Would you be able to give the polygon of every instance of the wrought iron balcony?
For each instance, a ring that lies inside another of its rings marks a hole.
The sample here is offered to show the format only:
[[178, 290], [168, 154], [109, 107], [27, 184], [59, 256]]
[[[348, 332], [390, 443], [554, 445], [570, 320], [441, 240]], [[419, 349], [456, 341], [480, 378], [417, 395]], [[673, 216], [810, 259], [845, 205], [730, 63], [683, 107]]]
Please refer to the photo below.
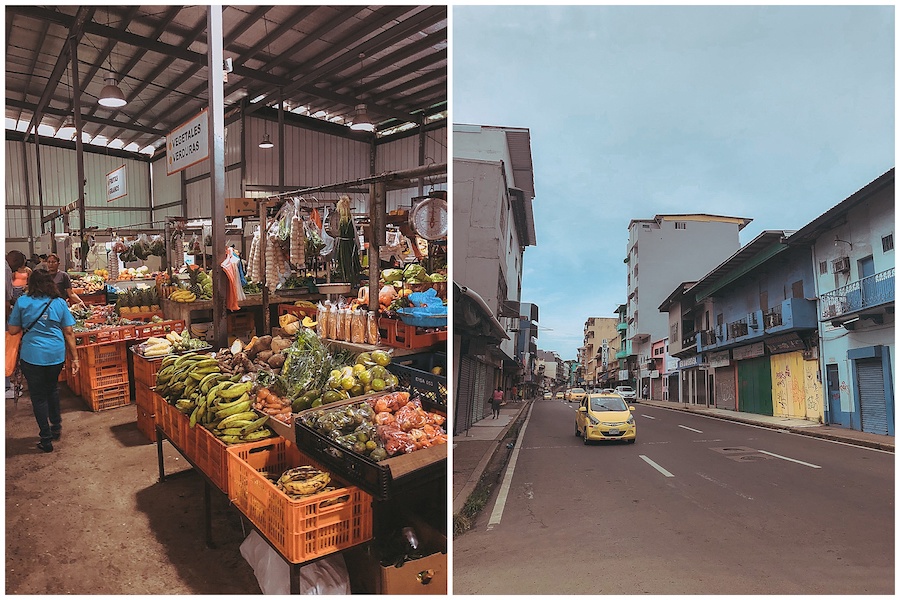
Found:
[[820, 297], [820, 320], [826, 320], [839, 319], [840, 317], [883, 306], [894, 302], [894, 267], [874, 275], [869, 276], [825, 294]]

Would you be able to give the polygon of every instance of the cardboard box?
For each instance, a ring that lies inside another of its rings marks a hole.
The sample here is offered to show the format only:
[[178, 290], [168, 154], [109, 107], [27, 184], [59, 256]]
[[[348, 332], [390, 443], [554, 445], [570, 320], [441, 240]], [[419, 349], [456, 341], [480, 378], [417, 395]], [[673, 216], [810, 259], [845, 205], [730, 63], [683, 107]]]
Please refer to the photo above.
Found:
[[343, 553], [350, 577], [351, 587], [354, 593], [366, 593], [400, 595], [446, 595], [448, 590], [447, 547], [446, 536], [417, 520], [415, 528], [422, 548], [434, 552], [422, 558], [404, 563], [401, 567], [390, 566], [386, 567], [381, 565], [373, 550], [375, 546], [371, 543], [345, 550]]
[[227, 217], [252, 216], [259, 214], [259, 210], [256, 199], [251, 198], [225, 198], [225, 213]]

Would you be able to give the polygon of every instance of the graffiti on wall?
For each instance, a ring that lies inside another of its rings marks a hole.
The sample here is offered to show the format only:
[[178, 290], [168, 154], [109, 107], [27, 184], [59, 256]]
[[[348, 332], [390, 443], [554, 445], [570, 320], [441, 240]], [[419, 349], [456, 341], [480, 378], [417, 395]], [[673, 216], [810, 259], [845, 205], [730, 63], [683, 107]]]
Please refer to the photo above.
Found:
[[824, 423], [823, 387], [819, 376], [818, 363], [815, 361], [804, 361], [805, 379], [805, 383], [804, 387], [807, 419], [816, 420], [821, 423]]

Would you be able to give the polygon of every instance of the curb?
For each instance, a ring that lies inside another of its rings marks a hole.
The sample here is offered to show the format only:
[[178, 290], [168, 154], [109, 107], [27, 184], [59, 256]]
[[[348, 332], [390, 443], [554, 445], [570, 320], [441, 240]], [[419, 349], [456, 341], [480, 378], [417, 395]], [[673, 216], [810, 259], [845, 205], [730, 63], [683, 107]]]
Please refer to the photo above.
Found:
[[504, 427], [501, 434], [493, 443], [493, 449], [486, 453], [473, 471], [468, 480], [453, 501], [453, 513], [454, 515], [460, 512], [479, 483], [490, 462], [494, 459], [504, 440], [512, 429], [519, 421], [522, 414], [534, 400], [530, 399], [522, 402], [522, 406], [519, 411], [506, 427]]
[[682, 405], [675, 405], [669, 406], [663, 403], [645, 401], [641, 399], [634, 399], [634, 403], [665, 409], [702, 414], [705, 416], [722, 420], [726, 420], [778, 430], [791, 432], [797, 434], [840, 442], [852, 445], [877, 449], [891, 452], [895, 452], [895, 445], [878, 441], [850, 438], [833, 433], [812, 430], [808, 428], [762, 422], [735, 416], [734, 417], [718, 414], [709, 413], [702, 409], [697, 409]]

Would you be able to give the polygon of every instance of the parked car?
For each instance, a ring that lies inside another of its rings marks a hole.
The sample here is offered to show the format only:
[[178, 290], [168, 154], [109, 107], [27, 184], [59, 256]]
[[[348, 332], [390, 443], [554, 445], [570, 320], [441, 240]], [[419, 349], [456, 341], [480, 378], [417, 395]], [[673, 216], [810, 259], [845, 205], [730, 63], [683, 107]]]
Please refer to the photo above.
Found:
[[617, 386], [615, 389], [615, 393], [619, 394], [623, 398], [627, 400], [636, 398], [636, 392], [632, 387], [628, 386]]
[[636, 439], [636, 425], [632, 413], [635, 407], [627, 405], [624, 399], [619, 394], [591, 394], [582, 400], [575, 416], [575, 435], [582, 438], [586, 445], [591, 441], [598, 441], [607, 440], [634, 443]]
[[587, 394], [584, 389], [579, 387], [575, 387], [567, 391], [567, 395], [566, 400], [569, 402], [581, 402]]

